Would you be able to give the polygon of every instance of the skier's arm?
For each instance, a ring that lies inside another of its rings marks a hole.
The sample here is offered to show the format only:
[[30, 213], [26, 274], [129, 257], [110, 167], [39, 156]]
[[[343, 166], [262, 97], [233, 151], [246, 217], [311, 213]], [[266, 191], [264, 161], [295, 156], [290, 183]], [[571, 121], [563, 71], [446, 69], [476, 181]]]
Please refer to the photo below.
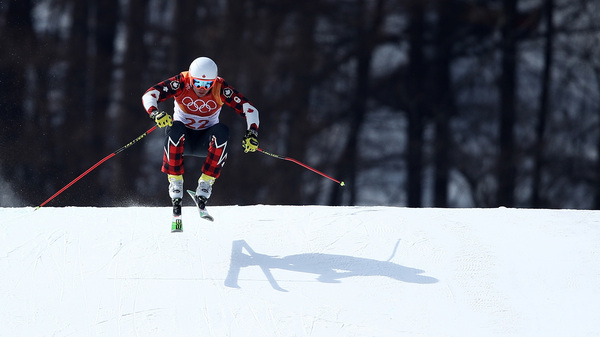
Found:
[[222, 97], [227, 105], [231, 107], [239, 114], [245, 118], [247, 123], [247, 131], [242, 141], [242, 146], [246, 153], [257, 151], [259, 146], [258, 139], [259, 115], [258, 110], [250, 103], [246, 97], [245, 97], [232, 87], [225, 82], [222, 83], [221, 93]]
[[176, 95], [180, 91], [182, 90], [183, 85], [182, 79], [182, 75], [178, 74], [151, 87], [146, 91], [142, 97], [142, 103], [146, 111], [150, 115], [154, 111], [158, 110], [158, 103], [163, 101]]
[[225, 82], [223, 82], [221, 90], [221, 94], [223, 99], [225, 103], [236, 111], [241, 116], [245, 117], [247, 124], [247, 130], [252, 130], [257, 131], [260, 123], [259, 118], [259, 113], [257, 109], [251, 104], [247, 98], [240, 93], [234, 88]]

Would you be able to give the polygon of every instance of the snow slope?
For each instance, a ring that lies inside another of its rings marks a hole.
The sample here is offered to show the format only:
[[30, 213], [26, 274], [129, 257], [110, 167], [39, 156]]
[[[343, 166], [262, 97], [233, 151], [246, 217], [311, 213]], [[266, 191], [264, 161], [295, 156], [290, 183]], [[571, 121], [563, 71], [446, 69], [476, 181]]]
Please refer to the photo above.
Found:
[[0, 336], [343, 336], [600, 336], [600, 324], [595, 321], [600, 315], [600, 211], [485, 209], [414, 209], [387, 207], [260, 206], [222, 206], [210, 208], [216, 222], [200, 221], [195, 209], [184, 206], [184, 233], [170, 233], [170, 208], [116, 208], [0, 208]]

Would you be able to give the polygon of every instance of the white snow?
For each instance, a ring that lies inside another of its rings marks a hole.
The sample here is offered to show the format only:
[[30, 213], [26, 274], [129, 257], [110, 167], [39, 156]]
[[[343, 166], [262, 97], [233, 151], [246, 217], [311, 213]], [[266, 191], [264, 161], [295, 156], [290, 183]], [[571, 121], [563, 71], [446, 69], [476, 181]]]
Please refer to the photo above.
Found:
[[211, 206], [216, 222], [201, 221], [194, 208], [184, 207], [184, 233], [170, 233], [170, 208], [125, 207], [121, 208], [0, 208], [0, 336], [325, 336], [600, 336], [600, 235], [600, 211], [492, 209], [414, 209], [390, 207], [263, 206]]

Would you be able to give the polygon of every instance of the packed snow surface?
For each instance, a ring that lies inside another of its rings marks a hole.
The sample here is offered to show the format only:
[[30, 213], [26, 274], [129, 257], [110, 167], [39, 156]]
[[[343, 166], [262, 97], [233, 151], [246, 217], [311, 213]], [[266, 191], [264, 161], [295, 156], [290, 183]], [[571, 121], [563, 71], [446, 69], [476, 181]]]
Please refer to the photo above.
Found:
[[210, 206], [215, 222], [202, 221], [193, 207], [183, 207], [184, 233], [170, 233], [170, 208], [123, 207], [119, 208], [0, 208], [0, 336], [309, 336], [520, 336], [600, 336], [600, 211], [497, 209], [415, 209], [386, 207], [261, 206]]

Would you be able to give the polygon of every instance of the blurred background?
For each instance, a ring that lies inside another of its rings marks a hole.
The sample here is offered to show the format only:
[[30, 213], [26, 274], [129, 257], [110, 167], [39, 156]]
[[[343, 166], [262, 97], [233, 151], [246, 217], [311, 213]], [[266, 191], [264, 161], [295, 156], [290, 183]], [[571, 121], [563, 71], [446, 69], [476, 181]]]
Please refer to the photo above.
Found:
[[[141, 96], [151, 86], [186, 69], [194, 58], [207, 55], [218, 63], [220, 76], [250, 99], [261, 113], [260, 146], [270, 152], [292, 157], [347, 183], [344, 188], [299, 166], [258, 153], [244, 154], [240, 144], [247, 123], [225, 105], [220, 119], [231, 128], [230, 156], [211, 198], [211, 205], [256, 204], [389, 205], [415, 207], [516, 207], [600, 209], [600, 0], [210, 0], [102, 0], [1, 0], [0, 9], [0, 206], [37, 206], [104, 157], [132, 141], [154, 125], [142, 107]], [[91, 206], [170, 205], [166, 176], [160, 172], [164, 131], [159, 129], [97, 168], [50, 202], [47, 206]], [[201, 158], [186, 158], [186, 188], [195, 188], [200, 172]], [[172, 99], [159, 107], [172, 113]]]

